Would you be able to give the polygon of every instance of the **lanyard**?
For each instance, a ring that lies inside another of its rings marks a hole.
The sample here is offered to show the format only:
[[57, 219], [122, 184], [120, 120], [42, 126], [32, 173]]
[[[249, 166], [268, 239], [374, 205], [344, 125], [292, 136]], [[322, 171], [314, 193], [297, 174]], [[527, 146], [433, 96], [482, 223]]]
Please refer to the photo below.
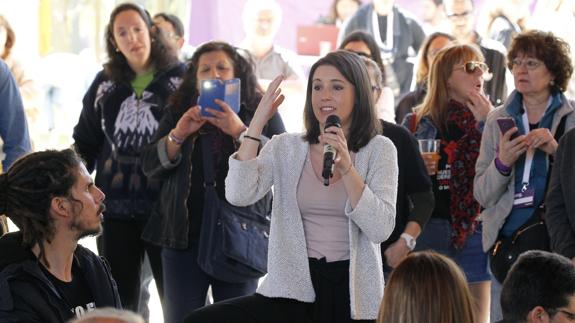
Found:
[[[535, 151], [534, 149], [527, 149], [526, 156], [523, 170], [522, 187], [521, 191], [524, 192], [526, 191], [529, 185], [529, 179]], [[524, 111], [522, 115], [522, 120], [526, 135], [530, 132], [530, 127], [525, 107], [524, 106]]]
[[[525, 163], [524, 165], [522, 183], [522, 192], [526, 191], [529, 185], [529, 179], [535, 152], [535, 149], [528, 149], [526, 153]], [[522, 121], [526, 136], [530, 131], [530, 127], [527, 115], [525, 104], [523, 104], [523, 108]], [[550, 95], [548, 102], [546, 110], [551, 106], [553, 99]]]
[[[382, 55], [385, 56], [382, 58], [391, 58], [391, 53], [393, 50], [394, 43], [394, 39], [393, 26], [394, 14], [393, 9], [387, 16], [387, 20], [386, 41], [384, 42], [382, 41], [380, 31], [378, 20], [378, 15], [374, 8], [372, 15], [372, 19], [373, 33], [374, 39], [378, 45], [383, 51]], [[387, 56], [389, 52], [390, 57]]]

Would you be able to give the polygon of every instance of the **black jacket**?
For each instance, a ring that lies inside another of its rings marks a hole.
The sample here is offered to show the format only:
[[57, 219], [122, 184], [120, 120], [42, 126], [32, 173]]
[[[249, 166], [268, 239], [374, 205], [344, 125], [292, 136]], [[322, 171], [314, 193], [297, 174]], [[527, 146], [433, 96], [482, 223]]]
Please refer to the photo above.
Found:
[[492, 104], [496, 107], [504, 103], [508, 95], [508, 91], [506, 81], [506, 72], [507, 68], [505, 55], [506, 51], [502, 44], [494, 40], [483, 38], [476, 33], [476, 41], [481, 50], [487, 64], [492, 74], [492, 78], [484, 83], [484, 91], [489, 97]]
[[[0, 240], [0, 322], [4, 323], [13, 322], [45, 322], [50, 323], [65, 322], [75, 317], [50, 280], [45, 276], [35, 255], [28, 249], [22, 247], [22, 234], [18, 232], [5, 234]], [[121, 305], [116, 284], [112, 278], [109, 268], [104, 260], [79, 244], [74, 254], [74, 259], [77, 263], [90, 287], [96, 307], [110, 307], [121, 308]]]
[[[160, 246], [177, 249], [188, 249], [190, 237], [198, 236], [201, 221], [203, 206], [203, 192], [197, 192], [198, 196], [190, 212], [188, 205], [192, 185], [197, 187], [203, 176], [194, 171], [196, 162], [201, 161], [201, 156], [196, 149], [196, 143], [200, 143], [198, 134], [192, 135], [182, 144], [180, 155], [174, 163], [170, 162], [167, 156], [166, 147], [167, 134], [176, 126], [179, 119], [185, 110], [181, 107], [177, 109], [171, 108], [165, 115], [151, 144], [147, 146], [142, 154], [142, 167], [145, 174], [151, 179], [159, 179], [163, 180], [162, 186], [158, 200], [146, 225], [142, 238], [147, 241]], [[273, 135], [285, 132], [285, 128], [279, 114], [275, 113], [261, 133], [270, 139]], [[227, 162], [230, 154], [225, 153], [222, 157], [225, 166], [217, 171], [216, 189], [220, 198], [225, 198], [224, 190], [224, 180], [227, 173]], [[238, 116], [248, 126], [254, 112], [242, 105]], [[232, 141], [231, 137], [227, 136], [227, 140]], [[193, 213], [191, 218], [189, 213]]]
[[555, 157], [546, 197], [546, 212], [545, 219], [549, 233], [552, 251], [562, 255], [571, 259], [575, 257], [575, 200], [572, 195], [575, 190], [575, 156], [575, 151], [573, 148], [575, 144], [575, 130], [570, 130], [563, 135], [560, 141]]
[[130, 83], [118, 83], [111, 81], [102, 71], [98, 74], [83, 99], [83, 108], [78, 123], [74, 129], [73, 136], [75, 149], [86, 162], [88, 171], [96, 170], [95, 184], [106, 194], [107, 218], [145, 220], [149, 217], [150, 210], [159, 192], [159, 181], [149, 181], [142, 173], [139, 156], [143, 147], [150, 142], [166, 109], [168, 98], [178, 87], [185, 69], [184, 64], [179, 63], [169, 70], [155, 74], [154, 78], [144, 91], [141, 98], [137, 98]]

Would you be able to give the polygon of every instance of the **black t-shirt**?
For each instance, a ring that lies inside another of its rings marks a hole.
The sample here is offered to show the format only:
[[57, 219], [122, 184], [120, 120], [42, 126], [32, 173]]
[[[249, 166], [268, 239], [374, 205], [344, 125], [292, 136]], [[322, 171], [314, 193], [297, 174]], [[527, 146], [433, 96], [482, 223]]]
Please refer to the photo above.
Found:
[[382, 135], [390, 139], [396, 147], [397, 151], [399, 172], [398, 181], [398, 187], [396, 209], [396, 220], [395, 227], [390, 237], [382, 245], [382, 252], [391, 244], [397, 240], [404, 231], [409, 218], [410, 210], [410, 202], [409, 195], [429, 191], [431, 187], [431, 181], [419, 151], [418, 144], [414, 136], [406, 128], [381, 120], [383, 128]]
[[387, 22], [388, 16], [386, 15], [384, 16], [378, 15], [378, 20], [379, 28], [381, 39], [381, 41], [385, 43], [386, 42], [387, 32]]
[[52, 275], [43, 265], [40, 266], [46, 277], [50, 280], [69, 308], [71, 313], [76, 317], [80, 317], [85, 313], [94, 310], [96, 307], [94, 298], [89, 286], [80, 268], [74, 259], [72, 267], [72, 282], [65, 282]]
[[440, 152], [440, 158], [438, 168], [438, 172], [435, 176], [431, 176], [433, 186], [433, 190], [435, 198], [435, 206], [431, 216], [433, 218], [441, 218], [451, 220], [450, 210], [451, 198], [450, 190], [451, 174], [451, 167], [454, 151], [457, 147], [457, 142], [464, 134], [460, 129], [455, 126], [449, 126], [445, 134], [440, 134], [438, 131], [437, 139], [441, 139]]

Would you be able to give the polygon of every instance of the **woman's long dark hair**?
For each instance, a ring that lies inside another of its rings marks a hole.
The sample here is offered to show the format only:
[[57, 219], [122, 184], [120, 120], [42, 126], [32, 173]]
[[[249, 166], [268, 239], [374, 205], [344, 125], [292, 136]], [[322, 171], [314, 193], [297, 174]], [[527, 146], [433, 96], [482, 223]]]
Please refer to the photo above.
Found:
[[250, 110], [254, 111], [259, 103], [262, 95], [263, 91], [258, 82], [255, 74], [251, 57], [247, 52], [245, 57], [241, 54], [238, 49], [225, 42], [217, 41], [210, 41], [197, 48], [192, 57], [188, 63], [188, 67], [183, 78], [181, 85], [171, 98], [171, 104], [176, 111], [184, 113], [191, 105], [195, 105], [194, 101], [199, 95], [197, 88], [197, 73], [199, 60], [202, 55], [210, 52], [221, 51], [225, 53], [232, 62], [234, 71], [234, 77], [241, 79], [241, 100], [242, 106]]
[[355, 98], [351, 118], [352, 119], [347, 140], [349, 150], [355, 152], [366, 145], [374, 136], [381, 132], [381, 125], [376, 115], [371, 87], [371, 83], [366, 66], [358, 55], [348, 51], [342, 50], [330, 53], [316, 62], [311, 68], [308, 80], [304, 110], [304, 121], [306, 132], [303, 138], [311, 144], [319, 143], [318, 138], [321, 132], [319, 122], [315, 116], [312, 104], [312, 91], [314, 74], [317, 68], [324, 65], [329, 65], [334, 67], [341, 73], [343, 77], [353, 85]]
[[177, 54], [174, 49], [168, 45], [164, 35], [159, 28], [155, 27], [151, 18], [147, 11], [135, 4], [131, 3], [125, 3], [116, 7], [111, 13], [105, 34], [106, 50], [108, 56], [108, 60], [104, 65], [104, 70], [107, 76], [114, 82], [130, 82], [135, 78], [136, 74], [129, 65], [124, 55], [119, 51], [117, 51], [117, 46], [114, 40], [114, 25], [116, 16], [124, 11], [131, 10], [137, 12], [146, 24], [149, 33], [151, 45], [150, 56], [150, 62], [154, 67], [156, 73], [166, 71], [178, 62]]

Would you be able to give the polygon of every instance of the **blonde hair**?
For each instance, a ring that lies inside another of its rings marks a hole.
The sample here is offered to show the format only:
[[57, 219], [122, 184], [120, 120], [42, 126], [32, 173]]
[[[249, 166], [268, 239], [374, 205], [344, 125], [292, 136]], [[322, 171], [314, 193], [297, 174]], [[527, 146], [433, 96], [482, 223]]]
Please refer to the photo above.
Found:
[[452, 44], [440, 50], [434, 60], [429, 72], [427, 93], [422, 104], [415, 108], [416, 114], [416, 126], [418, 125], [422, 117], [429, 116], [434, 124], [441, 131], [445, 131], [445, 125], [447, 118], [447, 106], [450, 99], [450, 90], [448, 85], [448, 81], [452, 74], [455, 67], [469, 61], [477, 61], [484, 62], [484, 57], [479, 48], [475, 45], [461, 44]]
[[382, 323], [413, 323], [430, 322], [453, 323], [475, 323], [476, 319], [474, 314], [472, 297], [464, 274], [454, 261], [445, 256], [434, 252], [426, 251], [411, 253], [392, 273], [384, 294], [377, 322]]

